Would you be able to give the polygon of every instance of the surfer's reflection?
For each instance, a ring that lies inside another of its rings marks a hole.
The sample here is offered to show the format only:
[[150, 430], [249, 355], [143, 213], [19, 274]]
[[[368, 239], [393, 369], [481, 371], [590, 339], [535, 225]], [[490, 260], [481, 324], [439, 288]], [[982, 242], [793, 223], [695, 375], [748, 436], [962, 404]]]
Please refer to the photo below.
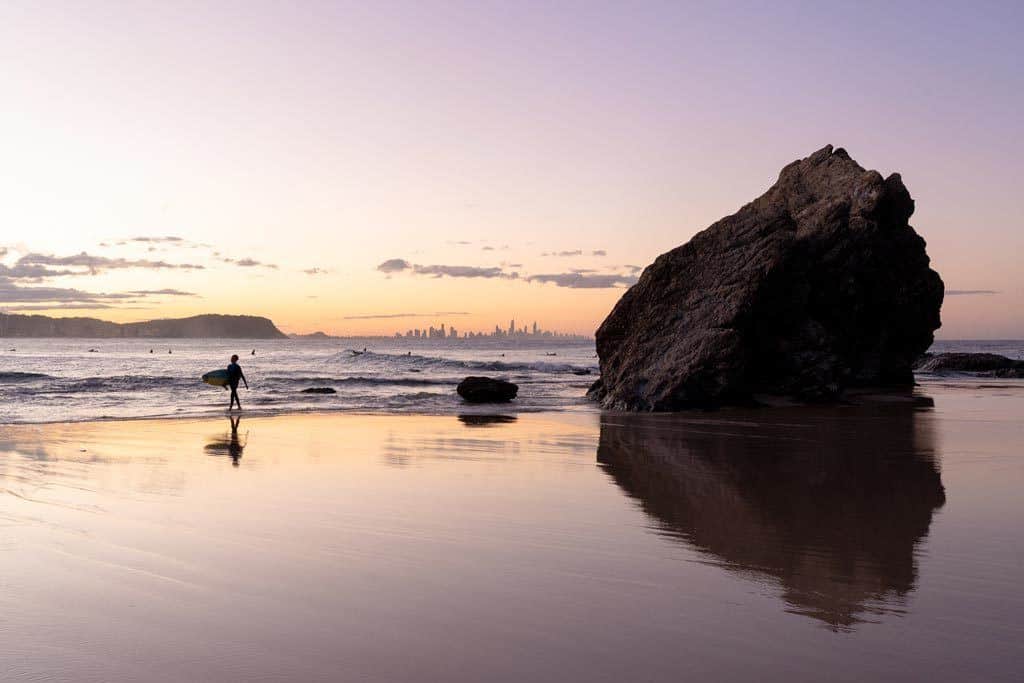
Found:
[[229, 416], [230, 432], [229, 436], [221, 436], [211, 440], [204, 448], [210, 455], [227, 455], [231, 458], [233, 466], [238, 467], [239, 461], [242, 456], [245, 445], [239, 436], [238, 432], [241, 416]]
[[834, 630], [846, 630], [880, 615], [901, 612], [917, 581], [916, 544], [926, 536], [933, 513], [946, 499], [935, 459], [930, 420], [910, 408], [889, 406], [887, 410], [853, 408], [796, 413], [774, 410], [709, 417], [603, 415], [597, 460], [613, 479], [653, 519], [659, 532], [701, 552], [712, 563], [748, 576], [766, 577], [779, 585], [788, 611], [821, 620]]

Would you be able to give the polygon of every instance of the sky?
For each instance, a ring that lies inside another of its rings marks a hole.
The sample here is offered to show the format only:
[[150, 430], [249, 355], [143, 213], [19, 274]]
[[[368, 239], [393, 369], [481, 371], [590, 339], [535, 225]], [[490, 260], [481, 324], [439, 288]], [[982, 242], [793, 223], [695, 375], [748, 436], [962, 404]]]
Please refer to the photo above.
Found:
[[492, 329], [512, 318], [567, 332], [591, 334], [644, 265], [767, 190], [783, 166], [828, 144], [844, 147], [863, 167], [901, 174], [918, 207], [912, 220], [947, 288], [940, 338], [1024, 338], [1024, 219], [1018, 205], [1024, 179], [1024, 44], [1022, 3], [584, 2], [65, 2], [6, 0], [0, 14], [0, 310], [128, 321], [212, 312], [266, 315], [289, 333], [386, 334], [443, 322], [464, 331]]

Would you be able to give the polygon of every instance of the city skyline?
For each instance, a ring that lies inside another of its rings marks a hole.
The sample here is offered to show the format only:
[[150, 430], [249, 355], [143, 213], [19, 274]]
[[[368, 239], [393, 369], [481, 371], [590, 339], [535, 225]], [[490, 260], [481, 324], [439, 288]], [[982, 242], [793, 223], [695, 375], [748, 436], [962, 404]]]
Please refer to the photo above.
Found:
[[434, 339], [443, 340], [488, 338], [497, 339], [522, 338], [556, 338], [589, 339], [593, 336], [542, 329], [535, 320], [529, 325], [517, 326], [514, 317], [505, 330], [497, 323], [492, 331], [462, 331], [461, 336], [458, 329], [450, 325], [446, 328], [446, 324], [442, 322], [438, 328], [432, 325], [425, 329], [417, 328], [410, 328], [403, 333], [398, 331], [393, 334], [394, 338], [403, 339]]

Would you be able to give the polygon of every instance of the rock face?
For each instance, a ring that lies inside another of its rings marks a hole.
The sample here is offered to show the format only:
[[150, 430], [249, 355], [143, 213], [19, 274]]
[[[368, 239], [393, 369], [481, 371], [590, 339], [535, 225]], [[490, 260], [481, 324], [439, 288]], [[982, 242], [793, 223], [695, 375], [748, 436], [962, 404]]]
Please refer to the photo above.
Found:
[[694, 236], [688, 243], [660, 256], [627, 291], [595, 334], [602, 378], [589, 393], [609, 409], [660, 411], [748, 403], [760, 393], [789, 396], [804, 400], [824, 400], [837, 396], [845, 387], [909, 385], [913, 380], [911, 365], [931, 344], [945, 290], [939, 275], [930, 269], [924, 241], [907, 223], [915, 204], [897, 173], [884, 178], [859, 166], [844, 150], [828, 146], [783, 168], [777, 183], [762, 196]]
[[457, 387], [458, 394], [467, 402], [476, 403], [508, 402], [516, 397], [519, 388], [516, 384], [502, 380], [485, 377], [477, 377], [471, 376], [465, 378]]
[[941, 353], [937, 354], [925, 354], [914, 366], [914, 371], [934, 373], [959, 372], [978, 374], [986, 376], [1018, 378], [1024, 377], [1024, 361], [1014, 360], [1001, 355], [988, 353]]

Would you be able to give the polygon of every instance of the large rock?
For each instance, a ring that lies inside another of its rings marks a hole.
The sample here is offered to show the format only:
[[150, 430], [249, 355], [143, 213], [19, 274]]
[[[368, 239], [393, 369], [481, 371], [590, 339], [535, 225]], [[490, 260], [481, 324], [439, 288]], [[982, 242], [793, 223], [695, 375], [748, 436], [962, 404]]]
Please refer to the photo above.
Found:
[[485, 377], [470, 376], [461, 381], [457, 387], [458, 394], [467, 402], [476, 403], [508, 402], [516, 397], [518, 389], [516, 384], [502, 380]]
[[843, 150], [827, 146], [809, 157], [785, 166], [775, 185], [759, 198], [701, 232], [684, 245], [658, 257], [624, 295], [596, 333], [602, 381], [590, 392], [605, 408], [660, 411], [750, 402], [759, 392], [815, 400], [835, 397], [846, 387], [911, 385], [913, 361], [932, 344], [944, 291], [940, 276], [930, 268], [924, 242], [907, 223], [915, 204], [897, 173], [884, 178], [876, 171], [865, 171]]

